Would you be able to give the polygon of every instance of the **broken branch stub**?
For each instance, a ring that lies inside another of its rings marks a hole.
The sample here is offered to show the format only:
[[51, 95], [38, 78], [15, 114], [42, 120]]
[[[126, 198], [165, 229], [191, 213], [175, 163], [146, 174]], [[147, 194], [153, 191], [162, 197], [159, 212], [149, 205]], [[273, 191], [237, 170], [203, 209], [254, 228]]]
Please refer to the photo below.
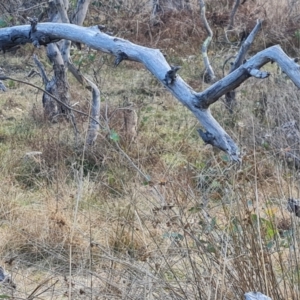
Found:
[[168, 86], [173, 84], [177, 76], [176, 72], [182, 68], [179, 66], [171, 66], [171, 69], [167, 72], [165, 76], [164, 83]]
[[[170, 92], [185, 106], [192, 112], [199, 121], [205, 130], [199, 132], [206, 143], [210, 143], [214, 146], [219, 148], [227, 153], [233, 161], [240, 161], [240, 156], [238, 148], [232, 139], [214, 118], [211, 114], [209, 107], [211, 105], [228, 92], [233, 90], [239, 86], [253, 74], [254, 70], [259, 70], [262, 66], [271, 61], [277, 62], [283, 71], [289, 76], [296, 86], [300, 88], [300, 69], [298, 64], [292, 59], [287, 56], [279, 46], [273, 46], [258, 53], [235, 70], [222, 79], [218, 81], [202, 92], [195, 92], [181, 77], [177, 75], [172, 84], [168, 84], [164, 81], [171, 68], [162, 53], [157, 49], [153, 49], [140, 46], [123, 39], [110, 36], [94, 28], [86, 28], [72, 24], [52, 23], [39, 23], [36, 27], [37, 37], [42, 36], [49, 42], [65, 39], [85, 44], [94, 49], [111, 54], [117, 57], [120, 52], [125, 53], [128, 60], [139, 62], [143, 64], [166, 88]], [[0, 29], [0, 50], [6, 50], [20, 44], [30, 43], [33, 41], [29, 38], [30, 26], [26, 25]]]

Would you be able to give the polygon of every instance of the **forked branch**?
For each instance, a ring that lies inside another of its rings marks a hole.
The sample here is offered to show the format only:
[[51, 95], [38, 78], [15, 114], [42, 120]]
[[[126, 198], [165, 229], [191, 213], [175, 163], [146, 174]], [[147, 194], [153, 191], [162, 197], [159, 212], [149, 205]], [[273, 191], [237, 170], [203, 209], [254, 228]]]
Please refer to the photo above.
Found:
[[[30, 26], [28, 25], [0, 29], [0, 50], [6, 50], [20, 44], [31, 43], [37, 39], [39, 44], [44, 45], [60, 39], [67, 39], [72, 41], [86, 44], [90, 47], [113, 55], [117, 57], [120, 51], [126, 54], [128, 60], [139, 62], [143, 64], [165, 87], [169, 91], [184, 105], [191, 110], [202, 125], [206, 132], [200, 130], [200, 134], [204, 141], [213, 145], [226, 152], [233, 160], [238, 161], [241, 159], [237, 145], [220, 125], [212, 116], [208, 107], [228, 92], [235, 89], [251, 76], [265, 64], [272, 61], [277, 62], [281, 68], [291, 79], [298, 88], [300, 88], [300, 68], [298, 64], [284, 53], [280, 46], [273, 46], [258, 53], [239, 67], [234, 71], [202, 92], [196, 92], [178, 75], [169, 85], [165, 81], [166, 75], [172, 69], [163, 55], [159, 50], [139, 46], [121, 38], [113, 37], [101, 32], [97, 27], [89, 28], [80, 27], [72, 24], [50, 23], [38, 23], [36, 30], [30, 37]], [[267, 73], [260, 72], [260, 78], [266, 77]]]
[[[258, 20], [256, 25], [251, 32], [245, 41], [243, 42], [234, 62], [233, 63], [230, 70], [230, 74], [232, 72], [242, 65], [245, 60], [246, 55], [256, 36], [262, 25], [262, 21]], [[236, 94], [234, 90], [233, 90], [226, 93], [225, 98], [225, 99], [226, 106], [232, 114], [233, 111], [233, 107], [235, 106], [236, 100]]]
[[71, 111], [76, 112], [82, 115], [89, 117], [92, 121], [100, 126], [100, 122], [99, 119], [97, 119], [93, 118], [92, 114], [89, 114], [82, 111], [80, 111], [64, 103], [59, 99], [50, 93], [45, 90], [46, 89], [40, 88], [40, 87], [29, 82], [28, 82], [14, 78], [4, 75], [0, 75], [0, 79], [3, 80], [10, 80], [14, 81], [31, 86], [41, 91], [46, 94], [50, 97], [54, 99], [55, 101], [63, 106], [67, 109]]

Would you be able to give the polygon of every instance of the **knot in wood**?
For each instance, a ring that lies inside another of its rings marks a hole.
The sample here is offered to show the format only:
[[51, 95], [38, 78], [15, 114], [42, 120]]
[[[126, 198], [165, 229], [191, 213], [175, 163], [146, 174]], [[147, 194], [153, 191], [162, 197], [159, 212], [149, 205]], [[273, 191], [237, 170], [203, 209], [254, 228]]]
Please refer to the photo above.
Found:
[[202, 139], [206, 144], [210, 144], [214, 146], [214, 141], [215, 137], [211, 133], [207, 131], [208, 132], [205, 132], [200, 129], [197, 130], [199, 134]]
[[123, 60], [127, 60], [128, 58], [127, 54], [125, 52], [119, 51], [118, 50], [115, 61], [114, 63], [115, 67], [119, 65]]
[[168, 71], [165, 76], [164, 82], [165, 82], [167, 86], [173, 84], [177, 76], [177, 71], [181, 69], [181, 66], [171, 66], [171, 70]]

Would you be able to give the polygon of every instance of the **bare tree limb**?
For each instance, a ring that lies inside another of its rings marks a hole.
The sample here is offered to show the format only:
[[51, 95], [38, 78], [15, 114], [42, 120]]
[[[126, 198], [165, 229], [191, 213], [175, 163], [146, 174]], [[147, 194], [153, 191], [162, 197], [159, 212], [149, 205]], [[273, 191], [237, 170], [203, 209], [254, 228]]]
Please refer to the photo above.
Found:
[[49, 81], [48, 77], [47, 76], [44, 68], [42, 64], [39, 60], [36, 54], [34, 54], [33, 57], [33, 59], [38, 68], [39, 68], [40, 74], [42, 78], [44, 85], [46, 85]]
[[[258, 20], [256, 25], [251, 32], [247, 38], [242, 44], [239, 51], [237, 56], [231, 67], [230, 72], [230, 73], [237, 69], [237, 68], [241, 66], [245, 59], [247, 53], [254, 40], [255, 37], [262, 26], [262, 21]], [[234, 90], [230, 90], [232, 91], [227, 92], [225, 96], [225, 102], [226, 106], [232, 114], [234, 107], [236, 103], [236, 99], [235, 97], [236, 95]]]
[[257, 20], [257, 24], [256, 25], [241, 46], [241, 47], [237, 56], [231, 68], [230, 72], [232, 72], [236, 69], [242, 64], [245, 59], [245, 57], [250, 48], [251, 44], [252, 45], [255, 38], [258, 32], [261, 28], [262, 26], [262, 22], [261, 20]]
[[3, 82], [1, 80], [0, 83], [0, 90], [3, 90], [1, 91], [6, 92], [7, 90], [7, 89]]
[[271, 298], [259, 292], [249, 292], [244, 294], [245, 300], [272, 300]]
[[57, 9], [60, 16], [61, 22], [65, 23], [69, 23], [69, 19], [67, 14], [68, 6], [68, 1], [59, 0], [55, 0], [57, 1], [54, 1]]
[[100, 126], [100, 92], [98, 88], [93, 82], [86, 78], [85, 79], [92, 88], [92, 97], [91, 116], [91, 120], [89, 126], [87, 139], [87, 143], [88, 145], [92, 145], [95, 141], [97, 137]]
[[286, 55], [279, 45], [275, 45], [264, 50], [256, 54], [252, 58], [245, 62], [238, 68], [234, 71], [208, 88], [203, 92], [195, 94], [199, 97], [200, 108], [207, 108], [216, 101], [229, 90], [232, 90], [238, 87], [244, 81], [251, 76], [250, 72], [254, 69], [260, 69], [261, 67], [269, 62], [276, 62], [298, 88], [300, 88], [300, 68], [298, 64], [292, 59]]
[[[63, 101], [55, 101], [55, 98], [59, 98], [57, 94], [57, 89], [55, 83], [55, 78], [52, 78], [52, 80], [49, 80], [46, 74], [44, 67], [37, 57], [37, 55], [33, 55], [33, 59], [39, 70], [39, 72], [42, 78], [45, 88], [45, 90], [50, 93], [49, 94], [44, 92], [42, 99], [44, 111], [44, 115], [47, 119], [51, 119], [52, 120], [54, 116], [58, 114], [58, 104]], [[52, 47], [56, 47], [56, 45], [55, 44], [51, 44], [47, 46], [47, 47], [48, 56], [52, 57], [50, 55], [50, 49], [55, 49]], [[54, 98], [48, 95], [52, 95], [53, 93], [56, 97]]]
[[86, 113], [73, 108], [74, 107], [69, 106], [53, 95], [49, 93], [49, 92], [42, 88], [29, 82], [28, 82], [14, 78], [4, 75], [0, 75], [0, 79], [3, 80], [10, 80], [26, 84], [35, 88], [41, 91], [51, 97], [56, 101], [67, 109], [71, 111], [76, 112], [80, 114], [88, 117], [96, 123], [98, 123], [100, 127], [101, 125], [99, 121], [100, 120], [95, 119], [89, 114]]
[[20, 44], [30, 43], [34, 39], [38, 39], [39, 44], [44, 44], [61, 39], [66, 39], [86, 44], [90, 47], [98, 50], [107, 53], [117, 56], [120, 51], [124, 52], [129, 60], [140, 62], [184, 105], [195, 115], [206, 131], [201, 134], [205, 142], [213, 145], [225, 151], [233, 160], [239, 161], [240, 159], [238, 147], [216, 120], [212, 117], [209, 106], [215, 102], [222, 96], [228, 92], [235, 89], [251, 76], [252, 70], [259, 69], [267, 63], [272, 61], [277, 62], [281, 68], [291, 79], [298, 88], [300, 88], [300, 68], [298, 64], [284, 53], [280, 46], [273, 46], [258, 53], [224, 78], [220, 80], [202, 92], [196, 92], [178, 75], [172, 84], [167, 85], [165, 81], [166, 74], [172, 69], [163, 55], [159, 50], [140, 46], [120, 38], [110, 36], [102, 32], [96, 28], [85, 28], [71, 24], [67, 24], [39, 23], [33, 37], [30, 34], [30, 26], [26, 25], [0, 29], [0, 49], [5, 49]]
[[[54, 75], [50, 81], [43, 75], [43, 68], [41, 64], [36, 57], [35, 62], [37, 63], [43, 77], [43, 80], [45, 84], [45, 89], [51, 94], [53, 94], [63, 102], [68, 105], [69, 101], [69, 88], [65, 65], [61, 53], [60, 48], [61, 46], [57, 43], [48, 43], [47, 46], [47, 55], [53, 67]], [[69, 20], [65, 10], [67, 9], [68, 4], [68, 0], [49, 0], [48, 15], [49, 19], [53, 22], [60, 22], [63, 20]], [[54, 99], [44, 92], [43, 96], [43, 100], [44, 112], [46, 117], [51, 120], [57, 115], [61, 113], [65, 115], [73, 113], [69, 110], [65, 110], [65, 106], [58, 105], [58, 102], [53, 100]], [[34, 17], [33, 19], [29, 19], [31, 24], [31, 30], [30, 34], [33, 36], [36, 32], [37, 21]], [[39, 47], [39, 40], [34, 38], [33, 43]], [[72, 120], [75, 120], [74, 116], [70, 116]]]
[[213, 37], [213, 33], [208, 23], [206, 16], [206, 9], [204, 0], [199, 0], [200, 9], [200, 13], [201, 19], [207, 32], [208, 36], [202, 45], [202, 51], [201, 49], [203, 59], [204, 61], [205, 68], [204, 81], [207, 83], [214, 82], [216, 78], [208, 57], [207, 50], [210, 44]]
[[[52, 43], [47, 46], [47, 55], [51, 62], [53, 67], [54, 75], [50, 82], [46, 86], [46, 90], [53, 94], [63, 102], [69, 105], [70, 99], [69, 87], [66, 70], [62, 56], [60, 55], [60, 51], [57, 43]], [[59, 105], [58, 110], [59, 113], [66, 113], [65, 106]], [[51, 112], [49, 109], [49, 116], [51, 116]]]
[[[66, 39], [59, 43], [52, 43], [47, 45], [47, 54], [53, 65], [54, 75], [51, 81], [48, 80], [41, 63], [35, 57], [35, 62], [37, 63], [43, 78], [46, 90], [61, 100], [67, 106], [60, 106], [60, 111], [65, 112], [62, 110], [66, 107], [69, 107], [69, 87], [66, 74], [66, 70], [69, 69], [76, 79], [82, 84], [87, 81], [93, 91], [91, 112], [97, 122], [90, 121], [87, 139], [88, 146], [95, 141], [99, 127], [100, 101], [100, 92], [96, 85], [89, 80], [85, 79], [76, 67], [71, 63], [70, 56], [70, 51], [71, 41]], [[69, 4], [69, 0], [50, 0], [48, 14], [51, 20], [57, 22], [70, 23], [67, 12]], [[46, 93], [44, 93], [43, 98], [44, 111], [47, 117], [53, 119], [58, 113], [57, 100], [56, 102]], [[80, 26], [84, 21], [90, 0], [80, 0], [77, 4], [76, 15], [74, 21], [79, 23]], [[76, 129], [75, 119], [72, 110], [68, 110], [75, 127]], [[33, 25], [37, 26], [33, 23], [31, 31], [35, 31]], [[77, 135], [77, 130], [74, 131]]]
[[74, 14], [72, 18], [71, 23], [81, 26], [82, 26], [83, 23], [87, 13], [89, 5], [91, 1], [92, 0], [78, 0], [77, 2], [77, 6]]
[[[64, 64], [73, 75], [82, 85], [87, 82], [92, 90], [92, 99], [91, 114], [92, 118], [90, 122], [88, 131], [87, 140], [87, 145], [92, 145], [95, 141], [97, 137], [99, 128], [100, 106], [100, 92], [97, 86], [90, 80], [84, 77], [81, 73], [74, 65], [71, 61], [70, 54], [71, 40], [64, 40], [61, 50], [62, 57], [64, 62]], [[72, 20], [74, 24], [81, 26], [86, 16], [87, 11], [91, 0], [79, 0], [77, 3], [76, 12]], [[67, 13], [68, 0], [56, 0], [56, 4], [63, 23], [70, 23]]]
[[234, 4], [234, 6], [231, 12], [229, 20], [230, 20], [227, 28], [228, 30], [232, 30], [232, 29], [234, 25], [234, 18], [238, 8], [240, 4], [240, 0], [236, 0]]

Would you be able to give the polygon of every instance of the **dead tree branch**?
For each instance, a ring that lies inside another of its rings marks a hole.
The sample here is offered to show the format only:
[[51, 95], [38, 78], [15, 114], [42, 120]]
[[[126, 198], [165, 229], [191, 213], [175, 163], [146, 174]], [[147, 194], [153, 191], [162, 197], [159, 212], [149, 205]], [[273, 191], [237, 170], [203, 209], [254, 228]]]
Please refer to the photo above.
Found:
[[[84, 77], [81, 73], [74, 65], [71, 61], [70, 54], [71, 40], [64, 40], [64, 42], [61, 51], [64, 62], [65, 65], [75, 78], [83, 85], [87, 82], [92, 91], [91, 120], [89, 126], [87, 138], [87, 144], [92, 145], [95, 141], [97, 137], [99, 128], [100, 104], [100, 92], [97, 86], [90, 80]], [[77, 25], [82, 26], [91, 0], [79, 0], [77, 3], [76, 11], [72, 19], [72, 23]], [[70, 23], [67, 13], [67, 7], [63, 6], [62, 0], [56, 0], [59, 13], [64, 24], [65, 23]]]
[[[40, 70], [45, 84], [45, 90], [54, 95], [58, 98], [64, 103], [69, 104], [69, 98], [70, 98], [68, 81], [65, 64], [61, 52], [61, 43], [48, 43], [47, 46], [47, 55], [51, 63], [52, 63], [54, 75], [51, 80], [47, 80], [43, 75], [43, 68], [41, 63], [38, 64]], [[48, 16], [51, 21], [54, 22], [68, 21], [68, 17], [66, 11], [68, 5], [68, 1], [58, 0], [50, 0], [48, 10]], [[51, 96], [50, 98], [47, 94], [43, 94], [43, 100], [44, 112], [47, 119], [53, 120], [53, 118], [59, 114], [68, 115], [72, 111], [65, 110], [65, 106], [60, 106], [56, 100], [55, 102]], [[37, 22], [33, 19], [30, 19], [31, 25], [31, 34], [36, 34], [36, 26]], [[32, 43], [39, 45], [38, 39]], [[72, 120], [75, 117], [71, 116]], [[37, 59], [34, 61], [37, 63]]]
[[208, 36], [204, 42], [203, 42], [201, 51], [204, 62], [205, 68], [204, 81], [207, 83], [214, 82], [216, 78], [208, 57], [207, 50], [210, 44], [213, 37], [213, 33], [208, 23], [206, 16], [206, 9], [204, 0], [199, 0], [200, 10], [200, 15]]
[[[42, 75], [46, 90], [60, 99], [62, 103], [69, 104], [69, 87], [67, 77], [67, 70], [71, 71], [75, 78], [83, 85], [86, 83], [91, 87], [92, 93], [92, 105], [91, 112], [97, 122], [90, 121], [87, 139], [89, 145], [93, 143], [97, 136], [97, 131], [99, 128], [99, 117], [100, 111], [95, 111], [100, 108], [100, 92], [97, 86], [89, 80], [85, 79], [81, 73], [72, 63], [70, 57], [70, 53], [71, 41], [66, 39], [59, 43], [47, 44], [47, 54], [53, 65], [54, 75], [50, 82], [46, 77], [41, 63], [37, 64]], [[50, 0], [48, 14], [50, 19], [53, 21], [65, 23], [70, 23], [67, 12], [69, 4], [69, 0]], [[78, 23], [77, 25], [82, 25], [85, 18], [91, 0], [81, 0], [77, 2], [76, 12], [73, 18], [73, 22]], [[47, 94], [43, 94], [43, 103], [46, 116], [51, 119], [57, 115], [59, 111], [57, 106], [58, 102], [52, 100], [54, 99]], [[60, 111], [63, 111], [64, 106], [60, 106]], [[37, 57], [34, 62], [38, 63]], [[74, 116], [71, 115], [72, 119], [75, 120]], [[72, 114], [72, 110], [68, 112]]]
[[3, 90], [1, 91], [6, 92], [7, 90], [7, 89], [3, 82], [1, 80], [0, 83], [0, 90]]
[[44, 68], [42, 64], [39, 60], [36, 54], [34, 54], [33, 57], [33, 59], [39, 70], [44, 84], [45, 86], [49, 81], [49, 80], [47, 76]]
[[78, 0], [77, 2], [77, 6], [74, 14], [72, 18], [71, 23], [74, 24], [82, 26], [83, 23], [85, 19], [88, 9], [89, 5], [91, 1], [92, 0]]
[[235, 2], [229, 18], [229, 23], [227, 29], [228, 30], [232, 30], [232, 29], [234, 25], [234, 18], [238, 8], [240, 4], [240, 0], [236, 0]]
[[[259, 30], [261, 29], [262, 25], [262, 21], [258, 20], [256, 25], [251, 32], [247, 38], [243, 43], [241, 46], [237, 56], [231, 67], [230, 72], [231, 73], [232, 72], [242, 65], [245, 60], [246, 55], [256, 36]], [[225, 96], [225, 103], [228, 110], [232, 113], [233, 109], [236, 104], [236, 94], [234, 90], [230, 90], [232, 91], [227, 92]]]
[[87, 138], [87, 143], [88, 145], [92, 145], [95, 141], [97, 137], [100, 126], [100, 92], [98, 88], [93, 82], [86, 78], [85, 79], [91, 87], [92, 89], [92, 103], [90, 115], [91, 115], [91, 120], [89, 126]]
[[74, 107], [69, 106], [53, 95], [49, 93], [49, 92], [42, 88], [29, 82], [24, 81], [19, 79], [14, 78], [4, 75], [0, 75], [0, 79], [3, 80], [10, 80], [25, 84], [26, 84], [35, 88], [41, 91], [51, 97], [56, 101], [67, 109], [71, 111], [76, 112], [80, 114], [88, 117], [94, 122], [101, 126], [100, 123], [99, 118], [98, 120], [93, 118], [91, 115], [73, 108]]
[[244, 294], [245, 300], [272, 300], [271, 298], [259, 292], [249, 292]]
[[[157, 49], [152, 49], [137, 45], [121, 38], [113, 37], [101, 32], [97, 27], [85, 28], [71, 24], [54, 23], [39, 23], [36, 28], [36, 32], [30, 35], [30, 25], [12, 27], [0, 29], [0, 50], [7, 49], [20, 44], [31, 43], [36, 39], [40, 45], [44, 45], [60, 39], [65, 39], [86, 44], [90, 47], [117, 57], [120, 51], [126, 54], [128, 60], [139, 62], [143, 64], [181, 103], [191, 110], [206, 131], [201, 131], [201, 136], [205, 142], [213, 145], [226, 152], [234, 161], [239, 161], [240, 157], [238, 147], [227, 133], [213, 117], [208, 107], [216, 102], [219, 98], [228, 92], [235, 89], [239, 86], [253, 74], [252, 70], [258, 70], [267, 63], [273, 61], [277, 63], [281, 68], [291, 79], [298, 88], [300, 88], [300, 68], [298, 64], [284, 53], [280, 46], [273, 46], [258, 53], [235, 70], [202, 92], [196, 92], [178, 75], [172, 83], [167, 85], [165, 82], [165, 76], [171, 69], [162, 53]], [[262, 73], [264, 78], [267, 74]]]

